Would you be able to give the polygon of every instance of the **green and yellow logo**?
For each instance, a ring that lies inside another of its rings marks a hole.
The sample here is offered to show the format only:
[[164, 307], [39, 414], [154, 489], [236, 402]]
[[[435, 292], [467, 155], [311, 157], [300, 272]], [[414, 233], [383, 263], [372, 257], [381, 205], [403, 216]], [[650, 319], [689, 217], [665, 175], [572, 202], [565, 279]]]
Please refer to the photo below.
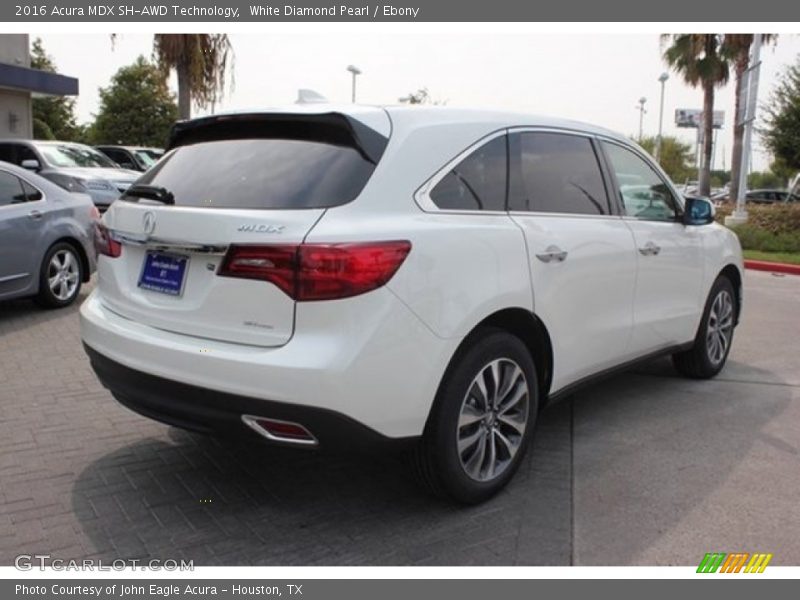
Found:
[[756, 553], [752, 554], [746, 553], [707, 553], [700, 563], [697, 569], [696, 573], [763, 573], [773, 556], [771, 553]]

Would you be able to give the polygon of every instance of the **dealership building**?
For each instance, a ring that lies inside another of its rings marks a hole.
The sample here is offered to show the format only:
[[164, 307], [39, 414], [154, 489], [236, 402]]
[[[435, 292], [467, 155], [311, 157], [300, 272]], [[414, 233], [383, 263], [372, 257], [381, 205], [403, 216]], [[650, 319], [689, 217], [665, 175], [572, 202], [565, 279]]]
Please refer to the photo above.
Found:
[[24, 34], [0, 34], [0, 138], [33, 138], [32, 107], [32, 98], [39, 96], [73, 96], [78, 94], [78, 79], [71, 77], [30, 68], [29, 36]]

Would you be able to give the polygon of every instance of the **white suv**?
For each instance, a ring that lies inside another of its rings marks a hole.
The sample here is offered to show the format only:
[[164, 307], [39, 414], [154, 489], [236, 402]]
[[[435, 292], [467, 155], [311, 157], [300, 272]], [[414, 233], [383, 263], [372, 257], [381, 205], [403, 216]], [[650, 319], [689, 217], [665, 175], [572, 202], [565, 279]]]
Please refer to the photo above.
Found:
[[464, 503], [484, 500], [508, 482], [521, 460], [542, 406], [596, 376], [658, 354], [672, 354], [677, 370], [691, 377], [713, 377], [725, 365], [741, 306], [742, 258], [737, 237], [713, 221], [713, 207], [703, 199], [683, 199], [650, 157], [624, 137], [589, 125], [516, 114], [446, 108], [318, 106], [200, 118], [175, 125], [166, 156], [110, 207], [98, 232], [99, 284], [81, 308], [82, 337], [96, 374], [121, 403], [147, 416], [177, 426], [216, 434], [257, 435], [280, 444], [308, 447], [356, 447], [399, 444], [413, 447], [420, 475], [432, 489]]

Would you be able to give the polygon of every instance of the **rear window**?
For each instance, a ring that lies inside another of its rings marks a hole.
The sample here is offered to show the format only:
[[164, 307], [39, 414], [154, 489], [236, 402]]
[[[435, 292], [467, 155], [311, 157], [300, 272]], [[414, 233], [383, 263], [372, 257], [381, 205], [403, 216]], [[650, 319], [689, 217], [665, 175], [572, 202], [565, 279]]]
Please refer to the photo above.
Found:
[[[174, 197], [176, 205], [215, 208], [284, 209], [323, 208], [344, 204], [356, 198], [372, 175], [375, 165], [353, 147], [323, 141], [267, 138], [206, 141], [178, 147], [169, 153], [136, 183], [166, 188]], [[127, 201], [138, 199], [126, 196]]]

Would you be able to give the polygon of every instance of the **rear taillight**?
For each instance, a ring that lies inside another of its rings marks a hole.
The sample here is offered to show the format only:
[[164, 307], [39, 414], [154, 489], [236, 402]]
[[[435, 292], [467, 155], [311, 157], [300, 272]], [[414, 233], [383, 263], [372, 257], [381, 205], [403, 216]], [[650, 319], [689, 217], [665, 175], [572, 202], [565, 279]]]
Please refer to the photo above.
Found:
[[298, 302], [352, 297], [379, 288], [389, 281], [404, 261], [411, 248], [410, 241], [383, 241], [362, 243], [281, 245], [271, 246], [235, 245], [230, 248], [218, 272], [220, 276], [258, 279], [272, 283]]
[[97, 254], [113, 258], [121, 256], [122, 247], [121, 243], [114, 239], [110, 231], [100, 222], [95, 222], [94, 227], [94, 243]]

